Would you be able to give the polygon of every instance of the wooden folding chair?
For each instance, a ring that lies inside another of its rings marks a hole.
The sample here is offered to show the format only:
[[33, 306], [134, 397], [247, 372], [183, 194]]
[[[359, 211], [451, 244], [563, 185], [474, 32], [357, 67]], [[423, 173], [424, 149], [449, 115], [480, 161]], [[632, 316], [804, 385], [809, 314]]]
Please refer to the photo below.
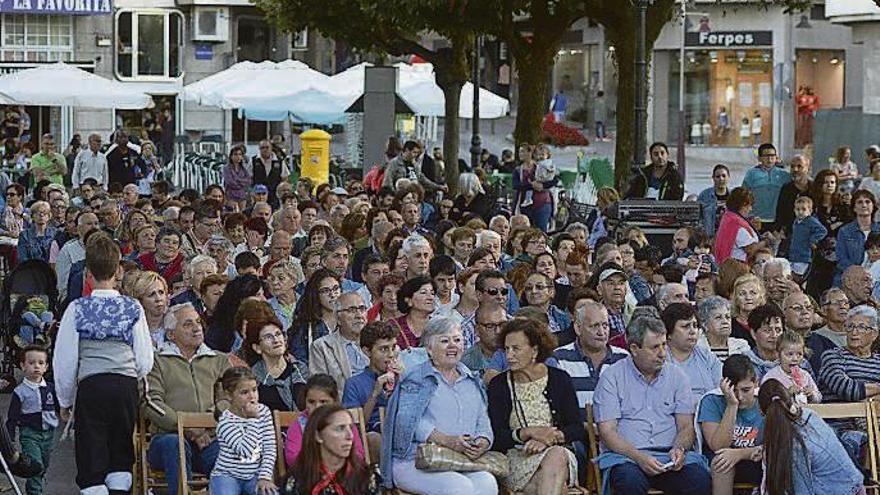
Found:
[[186, 440], [184, 434], [186, 429], [198, 428], [211, 429], [217, 428], [216, 421], [212, 413], [186, 413], [182, 412], [178, 414], [178, 421], [177, 428], [179, 452], [179, 470], [180, 488], [179, 493], [182, 495], [189, 495], [192, 488], [206, 489], [209, 483], [209, 477], [192, 473], [192, 480], [187, 480], [186, 473], [186, 461], [185, 457], [186, 449]]
[[369, 466], [371, 464], [369, 448], [366, 435], [366, 420], [365, 420], [362, 408], [351, 408], [347, 410], [351, 415], [354, 423], [357, 425], [365, 457], [364, 458], [365, 464]]
[[155, 488], [162, 489], [168, 489], [168, 484], [164, 471], [152, 468], [148, 461], [148, 454], [149, 448], [153, 435], [150, 431], [150, 425], [142, 409], [138, 417], [138, 421], [135, 432], [137, 449], [136, 452], [136, 467], [135, 474], [133, 478], [133, 486], [137, 486], [138, 490], [132, 493], [149, 493], [151, 489]]
[[[880, 413], [877, 403], [873, 401], [838, 403], [808, 404], [806, 406], [817, 413], [822, 418], [826, 420], [841, 419], [864, 420], [867, 425], [866, 430], [868, 437], [868, 445], [864, 468], [868, 470], [871, 480], [876, 482], [878, 478], [878, 454], [877, 450], [878, 426], [877, 421]], [[876, 493], [880, 492], [880, 486], [874, 485], [866, 486], [866, 490]]]
[[284, 449], [287, 437], [286, 432], [291, 423], [297, 420], [300, 414], [299, 412], [285, 411], [274, 411], [274, 425], [277, 450], [276, 470], [278, 478], [281, 479], [286, 475], [286, 462], [284, 453]]

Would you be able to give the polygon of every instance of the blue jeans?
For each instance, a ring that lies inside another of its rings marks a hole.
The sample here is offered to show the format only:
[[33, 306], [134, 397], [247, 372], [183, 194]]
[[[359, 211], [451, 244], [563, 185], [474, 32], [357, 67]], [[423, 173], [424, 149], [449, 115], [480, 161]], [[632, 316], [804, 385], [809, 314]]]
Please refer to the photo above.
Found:
[[525, 214], [530, 220], [532, 227], [537, 228], [545, 232], [547, 232], [549, 226], [549, 222], [552, 215], [553, 208], [551, 203], [547, 203], [540, 207], [535, 207], [533, 206], [526, 208]]
[[[163, 470], [169, 487], [168, 491], [169, 495], [177, 495], [179, 476], [179, 459], [178, 438], [177, 434], [161, 434], [153, 437], [150, 442], [147, 459], [151, 467]], [[197, 472], [206, 475], [210, 473], [216, 461], [219, 451], [219, 443], [215, 440], [203, 450], [195, 450], [197, 455], [193, 456], [194, 445], [190, 441], [185, 441], [185, 454], [187, 479], [191, 478], [193, 468]]]
[[649, 487], [661, 490], [665, 493], [680, 495], [711, 495], [711, 477], [709, 472], [699, 465], [695, 464], [685, 465], [680, 471], [670, 471], [656, 476], [648, 477], [636, 463], [627, 462], [611, 468], [610, 475], [612, 493], [616, 495], [638, 495], [647, 494]]
[[213, 495], [256, 495], [256, 487], [258, 478], [255, 474], [252, 478], [245, 480], [241, 480], [228, 475], [211, 476], [209, 487], [209, 492]]

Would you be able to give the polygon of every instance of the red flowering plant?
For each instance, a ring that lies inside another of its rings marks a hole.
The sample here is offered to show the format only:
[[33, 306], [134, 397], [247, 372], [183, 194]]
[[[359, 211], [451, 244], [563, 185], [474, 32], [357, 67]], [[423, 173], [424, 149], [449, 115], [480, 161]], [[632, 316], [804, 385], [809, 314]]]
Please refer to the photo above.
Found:
[[542, 129], [544, 141], [548, 141], [555, 146], [587, 146], [589, 143], [586, 137], [577, 129], [555, 121], [553, 114], [549, 113], [544, 119], [542, 125]]

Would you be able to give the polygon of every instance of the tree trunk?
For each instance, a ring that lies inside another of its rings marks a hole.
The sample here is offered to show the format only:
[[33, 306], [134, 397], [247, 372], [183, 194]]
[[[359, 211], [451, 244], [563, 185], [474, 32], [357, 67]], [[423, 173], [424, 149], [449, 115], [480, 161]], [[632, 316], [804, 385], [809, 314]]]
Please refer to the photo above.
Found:
[[438, 76], [438, 84], [443, 91], [445, 98], [444, 136], [443, 141], [445, 172], [445, 181], [450, 189], [450, 193], [454, 193], [457, 188], [459, 169], [458, 165], [460, 141], [460, 128], [459, 109], [461, 92], [464, 81], [445, 81], [441, 84]]
[[623, 42], [615, 45], [615, 58], [618, 75], [618, 83], [616, 113], [616, 130], [615, 165], [615, 182], [618, 190], [623, 192], [628, 182], [632, 164], [636, 125], [634, 112], [635, 108], [635, 47], [631, 37], [629, 44], [625, 37]]
[[473, 37], [466, 36], [459, 39], [452, 40], [452, 46], [441, 51], [438, 55], [439, 60], [434, 61], [435, 79], [438, 85], [443, 91], [445, 99], [444, 135], [443, 146], [445, 169], [445, 180], [449, 188], [449, 196], [454, 195], [457, 190], [459, 172], [458, 161], [459, 157], [460, 135], [459, 110], [461, 91], [469, 75], [469, 63], [468, 52], [473, 45]]
[[547, 110], [548, 82], [553, 65], [555, 50], [531, 46], [524, 55], [516, 58], [519, 94], [516, 123], [514, 134], [516, 147], [523, 143], [536, 144], [541, 141], [542, 133], [541, 125]]

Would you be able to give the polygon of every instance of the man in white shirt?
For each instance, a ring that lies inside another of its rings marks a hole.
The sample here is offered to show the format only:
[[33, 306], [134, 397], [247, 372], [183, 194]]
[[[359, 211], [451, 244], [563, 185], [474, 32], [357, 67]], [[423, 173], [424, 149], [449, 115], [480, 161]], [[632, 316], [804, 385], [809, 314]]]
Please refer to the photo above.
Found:
[[107, 187], [109, 178], [107, 157], [99, 151], [102, 143], [101, 136], [93, 132], [88, 139], [88, 146], [80, 151], [75, 158], [73, 170], [71, 178], [73, 188], [78, 189], [83, 180], [90, 177], [95, 179], [99, 184], [105, 188]]

